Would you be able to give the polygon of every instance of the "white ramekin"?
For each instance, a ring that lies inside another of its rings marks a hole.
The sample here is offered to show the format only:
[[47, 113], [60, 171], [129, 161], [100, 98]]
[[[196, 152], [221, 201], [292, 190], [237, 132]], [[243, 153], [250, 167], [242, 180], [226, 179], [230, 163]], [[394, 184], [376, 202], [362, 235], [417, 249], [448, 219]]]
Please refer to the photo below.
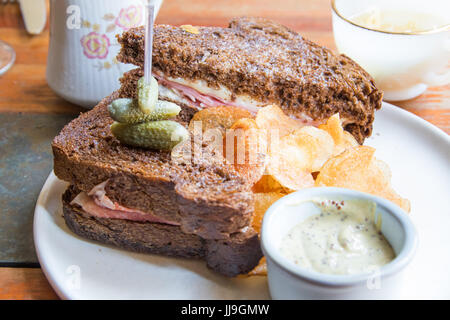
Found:
[[[322, 187], [305, 189], [288, 195], [275, 202], [268, 210], [264, 216], [261, 235], [262, 249], [267, 259], [268, 277], [270, 292], [273, 299], [387, 299], [396, 297], [396, 289], [400, 289], [402, 277], [402, 271], [411, 260], [417, 247], [418, 239], [416, 229], [405, 212], [393, 203], [379, 197], [347, 189]], [[392, 246], [396, 254], [396, 258], [391, 262], [370, 274], [344, 275], [333, 275], [320, 273], [303, 269], [280, 254], [279, 248], [282, 238], [297, 224], [312, 215], [321, 212], [312, 202], [304, 201], [319, 197], [338, 201], [356, 199], [363, 199], [375, 202], [382, 221], [381, 231]]]

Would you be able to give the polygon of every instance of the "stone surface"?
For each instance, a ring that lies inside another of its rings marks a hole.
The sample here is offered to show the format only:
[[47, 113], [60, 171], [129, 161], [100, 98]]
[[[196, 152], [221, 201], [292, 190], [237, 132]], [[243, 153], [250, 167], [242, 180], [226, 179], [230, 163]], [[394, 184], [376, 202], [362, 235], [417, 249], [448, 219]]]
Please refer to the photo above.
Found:
[[48, 175], [52, 169], [52, 163], [51, 142], [53, 138], [61, 129], [67, 123], [76, 116], [72, 115], [44, 114], [0, 113], [0, 265], [24, 265], [37, 263], [33, 240], [33, 216], [35, 204], [40, 191]]

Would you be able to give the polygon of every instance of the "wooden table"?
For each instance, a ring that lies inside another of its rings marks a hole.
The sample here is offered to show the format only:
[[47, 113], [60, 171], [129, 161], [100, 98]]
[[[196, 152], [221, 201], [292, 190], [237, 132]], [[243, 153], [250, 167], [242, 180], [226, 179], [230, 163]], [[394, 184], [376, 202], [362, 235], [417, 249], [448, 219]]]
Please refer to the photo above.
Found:
[[[48, 28], [39, 36], [30, 36], [25, 31], [17, 4], [0, 5], [0, 38], [13, 46], [17, 54], [17, 60], [12, 69], [0, 78], [0, 113], [62, 114], [77, 115], [82, 109], [57, 97], [46, 84], [45, 75], [48, 40]], [[302, 33], [305, 37], [335, 50], [333, 41], [329, 0], [291, 0], [277, 1], [255, 0], [218, 0], [214, 1], [196, 0], [165, 0], [156, 22], [177, 25], [185, 24], [226, 26], [230, 17], [247, 15], [267, 17], [280, 22]], [[57, 297], [39, 268], [5, 267], [0, 266], [0, 299], [53, 299]], [[427, 92], [418, 98], [396, 104], [434, 124], [446, 132], [450, 134], [450, 86], [428, 88]]]

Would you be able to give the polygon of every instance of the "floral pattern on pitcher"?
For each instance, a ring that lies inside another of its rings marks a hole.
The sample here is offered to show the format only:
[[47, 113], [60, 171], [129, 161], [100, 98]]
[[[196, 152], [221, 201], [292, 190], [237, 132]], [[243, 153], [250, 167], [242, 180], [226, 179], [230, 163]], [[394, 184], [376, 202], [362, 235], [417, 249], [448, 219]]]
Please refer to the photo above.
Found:
[[[126, 8], [122, 8], [117, 16], [109, 12], [102, 17], [103, 22], [99, 23], [95, 23], [85, 20], [82, 21], [82, 27], [91, 30], [88, 34], [84, 35], [80, 40], [84, 55], [89, 59], [106, 60], [109, 54], [111, 46], [119, 46], [113, 34], [110, 38], [107, 33], [114, 33], [118, 27], [123, 30], [127, 30], [131, 28], [139, 26], [142, 22], [144, 10], [143, 6], [136, 5], [132, 5]], [[98, 62], [93, 66], [100, 71], [105, 69], [109, 69], [116, 65], [120, 65], [115, 56], [111, 61]], [[102, 33], [102, 29], [104, 29], [104, 33]]]
[[100, 34], [96, 32], [90, 32], [90, 33], [82, 37], [81, 42], [84, 52], [85, 56], [91, 59], [105, 59], [109, 53], [110, 41], [107, 35], [103, 34]]
[[121, 28], [125, 30], [127, 30], [131, 28], [136, 27], [140, 25], [143, 17], [143, 10], [142, 6], [136, 6], [132, 5], [127, 8], [122, 9], [119, 14], [115, 21], [115, 24]]

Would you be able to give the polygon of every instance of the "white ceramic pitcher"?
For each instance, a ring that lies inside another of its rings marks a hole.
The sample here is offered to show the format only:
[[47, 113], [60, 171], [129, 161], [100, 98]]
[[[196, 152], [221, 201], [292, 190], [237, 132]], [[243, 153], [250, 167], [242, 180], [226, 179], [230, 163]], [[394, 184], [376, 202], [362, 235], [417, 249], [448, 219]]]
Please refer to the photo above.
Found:
[[[127, 65], [117, 62], [116, 57], [120, 48], [115, 36], [131, 28], [144, 24], [145, 9], [143, 0], [50, 0], [50, 41], [47, 68], [47, 80], [50, 87], [61, 97], [73, 103], [87, 108], [91, 108], [104, 98], [120, 87], [119, 79], [123, 73], [135, 67], [131, 65]], [[159, 10], [162, 0], [151, 0], [155, 7], [155, 17]]]

